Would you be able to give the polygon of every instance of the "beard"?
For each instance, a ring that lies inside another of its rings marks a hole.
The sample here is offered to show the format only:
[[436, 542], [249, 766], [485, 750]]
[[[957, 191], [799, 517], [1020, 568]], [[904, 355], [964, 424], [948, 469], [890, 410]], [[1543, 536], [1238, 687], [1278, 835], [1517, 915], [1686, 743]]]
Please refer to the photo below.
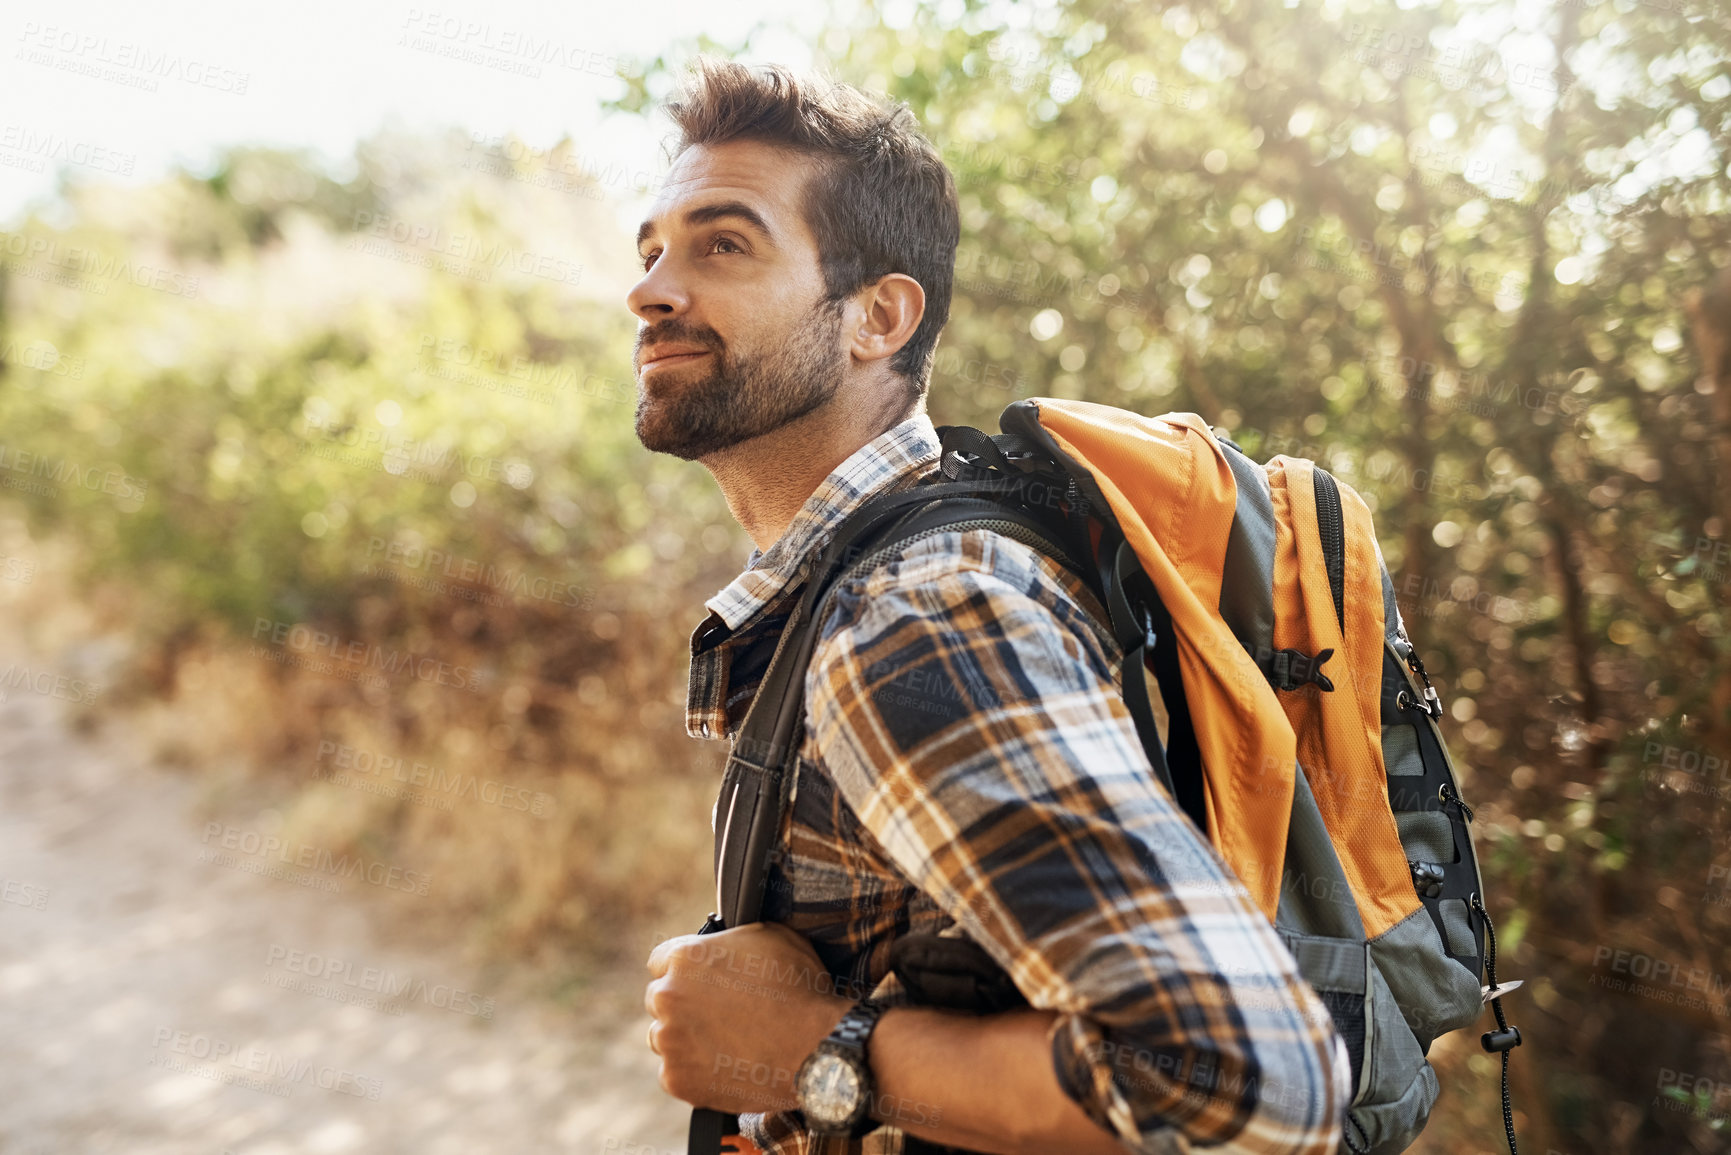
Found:
[[640, 382], [634, 429], [640, 441], [649, 451], [667, 453], [685, 460], [696, 460], [782, 428], [817, 409], [833, 397], [843, 381], [847, 357], [838, 342], [844, 301], [820, 301], [775, 347], [766, 352], [745, 353], [730, 349], [712, 328], [670, 319], [639, 330], [634, 357], [648, 344], [674, 341], [698, 345], [713, 353], [713, 369], [701, 378], [681, 382], [675, 373], [651, 386]]

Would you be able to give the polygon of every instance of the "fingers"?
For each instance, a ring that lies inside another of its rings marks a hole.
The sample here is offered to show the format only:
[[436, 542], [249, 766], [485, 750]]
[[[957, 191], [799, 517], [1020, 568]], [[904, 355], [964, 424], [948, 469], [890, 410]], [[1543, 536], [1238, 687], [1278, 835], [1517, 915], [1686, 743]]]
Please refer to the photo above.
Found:
[[657, 944], [651, 951], [646, 964], [652, 978], [660, 978], [669, 970], [672, 958], [679, 947], [688, 941], [700, 937], [696, 935], [682, 935], [666, 939]]

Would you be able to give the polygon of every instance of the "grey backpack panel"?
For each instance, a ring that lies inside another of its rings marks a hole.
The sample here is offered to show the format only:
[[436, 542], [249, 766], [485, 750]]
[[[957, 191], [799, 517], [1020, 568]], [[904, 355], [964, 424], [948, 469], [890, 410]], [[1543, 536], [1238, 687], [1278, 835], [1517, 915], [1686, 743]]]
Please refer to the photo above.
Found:
[[1343, 1138], [1343, 1150], [1389, 1155], [1405, 1150], [1423, 1128], [1439, 1093], [1438, 1079], [1405, 1020], [1402, 1006], [1397, 1002], [1381, 970], [1373, 965], [1369, 971], [1372, 988], [1369, 1022], [1368, 1069], [1346, 1123]]
[[[1483, 923], [1467, 899], [1483, 892], [1454, 773], [1426, 696], [1408, 674], [1406, 658], [1411, 652], [1387, 567], [1379, 563], [1386, 638], [1381, 701], [1381, 738], [1391, 806], [1423, 908], [1367, 943], [1362, 919], [1305, 775], [1297, 772], [1276, 926], [1303, 975], [1329, 1009], [1351, 1057], [1355, 1091], [1340, 1150], [1355, 1155], [1392, 1155], [1407, 1148], [1423, 1130], [1439, 1092], [1438, 1080], [1425, 1055], [1436, 1035], [1470, 1026], [1482, 1010]], [[1238, 484], [1238, 501], [1228, 548], [1219, 609], [1252, 657], [1273, 651], [1272, 581], [1276, 532], [1263, 471], [1229, 443], [1222, 443]]]

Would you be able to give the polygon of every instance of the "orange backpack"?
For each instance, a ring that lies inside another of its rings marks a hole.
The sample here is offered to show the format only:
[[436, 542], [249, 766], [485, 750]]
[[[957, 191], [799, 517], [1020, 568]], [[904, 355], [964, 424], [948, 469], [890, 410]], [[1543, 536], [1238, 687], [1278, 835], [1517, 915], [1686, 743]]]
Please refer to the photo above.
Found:
[[1081, 574], [1099, 599], [1124, 654], [1122, 691], [1153, 771], [1242, 881], [1332, 1015], [1350, 1054], [1355, 1088], [1341, 1150], [1391, 1155], [1408, 1147], [1427, 1121], [1440, 1088], [1425, 1054], [1436, 1035], [1470, 1026], [1490, 1001], [1499, 1027], [1481, 1038], [1485, 1050], [1502, 1053], [1504, 1123], [1512, 1154], [1516, 1146], [1507, 1092], [1508, 1050], [1521, 1042], [1499, 1000], [1495, 969], [1495, 938], [1454, 769], [1440, 732], [1441, 702], [1405, 633], [1366, 504], [1314, 462], [1281, 456], [1259, 466], [1193, 413], [1146, 417], [1107, 406], [1060, 399], [1028, 399], [1005, 408], [998, 437], [967, 427], [942, 426], [942, 478], [865, 503], [837, 532], [789, 621], [730, 756], [718, 808], [716, 862], [721, 909], [704, 931], [756, 920], [768, 852], [797, 739], [804, 676], [822, 600], [838, 579], [915, 535], [945, 528], [992, 528], [1042, 550]]

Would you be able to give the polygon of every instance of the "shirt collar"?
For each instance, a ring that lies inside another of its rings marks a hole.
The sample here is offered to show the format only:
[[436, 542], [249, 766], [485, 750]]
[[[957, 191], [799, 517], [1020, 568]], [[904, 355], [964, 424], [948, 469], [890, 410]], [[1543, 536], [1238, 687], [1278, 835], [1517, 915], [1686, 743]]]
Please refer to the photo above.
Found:
[[705, 603], [710, 612], [691, 635], [686, 730], [693, 737], [729, 737], [753, 697], [774, 646], [769, 628], [785, 620], [788, 597], [802, 586], [809, 570], [846, 517], [871, 497], [909, 485], [935, 468], [942, 448], [934, 426], [923, 410], [878, 436], [844, 460], [807, 499], [786, 530], [767, 551], [752, 549], [745, 572]]
[[889, 489], [896, 479], [938, 459], [940, 442], [929, 416], [923, 410], [863, 445], [831, 472], [805, 502], [784, 533], [765, 551], [753, 548], [745, 571], [704, 604], [732, 631], [737, 632], [788, 589], [799, 584], [840, 523], [869, 497]]

